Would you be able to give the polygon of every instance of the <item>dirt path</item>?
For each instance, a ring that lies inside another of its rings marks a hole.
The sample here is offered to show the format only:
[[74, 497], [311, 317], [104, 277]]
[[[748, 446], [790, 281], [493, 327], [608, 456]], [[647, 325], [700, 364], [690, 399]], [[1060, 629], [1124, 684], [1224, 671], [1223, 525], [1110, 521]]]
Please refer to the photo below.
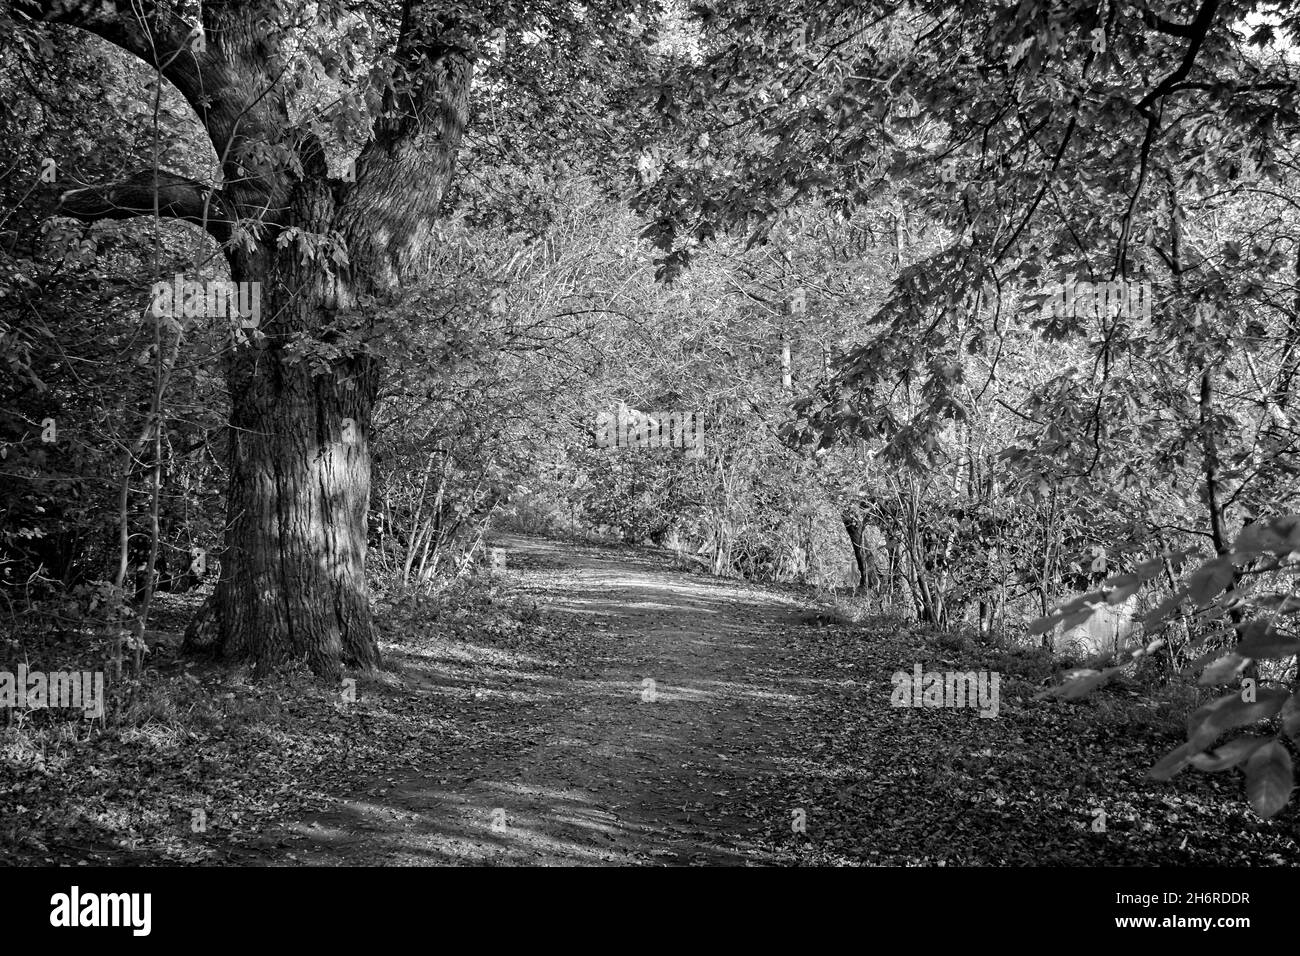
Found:
[[[779, 808], [780, 819], [757, 820], [736, 808], [750, 805], [764, 778], [780, 772], [783, 735], [798, 733], [798, 702], [815, 688], [797, 677], [773, 636], [783, 628], [800, 627], [801, 606], [790, 597], [671, 570], [665, 560], [628, 551], [563, 545], [538, 539], [512, 538], [499, 542], [508, 548], [511, 589], [534, 597], [546, 607], [548, 626], [575, 636], [585, 659], [566, 663], [559, 675], [523, 655], [503, 666], [474, 665], [472, 720], [490, 722], [503, 740], [520, 727], [537, 742], [506, 754], [478, 749], [449, 765], [385, 782], [368, 798], [300, 823], [294, 856], [305, 863], [631, 864], [768, 861], [759, 845], [761, 832], [789, 825], [791, 810]], [[461, 690], [466, 671], [446, 660], [425, 670], [436, 690]]]
[[[1033, 700], [1057, 669], [1041, 656], [937, 636], [884, 617], [845, 627], [817, 627], [796, 590], [726, 581], [676, 570], [661, 553], [509, 538], [507, 588], [544, 606], [543, 625], [499, 640], [486, 633], [389, 635], [386, 678], [362, 688], [370, 712], [342, 720], [352, 737], [372, 744], [364, 760], [341, 753], [328, 787], [312, 788], [327, 809], [261, 830], [255, 843], [221, 856], [228, 863], [429, 865], [829, 864], [942, 865], [1278, 865], [1297, 859], [1296, 814], [1258, 822], [1242, 800], [1239, 781], [1226, 775], [1184, 775], [1171, 785], [1149, 781], [1145, 770], [1182, 738], [1178, 712], [1158, 712], [1122, 685], [1081, 704]], [[941, 670], [985, 670], [1002, 674], [999, 719], [983, 719], [972, 709], [890, 707], [890, 674], [916, 665]]]
[[[297, 670], [257, 683], [244, 671], [151, 650], [158, 674], [139, 685], [117, 724], [64, 739], [13, 732], [0, 743], [0, 860], [63, 864], [470, 865], [1074, 865], [1143, 866], [1294, 865], [1300, 858], [1300, 807], [1261, 821], [1244, 801], [1239, 773], [1184, 773], [1169, 783], [1150, 780], [1147, 769], [1183, 740], [1186, 715], [1209, 694], [1117, 680], [1083, 701], [1037, 700], [1061, 669], [1048, 655], [878, 617], [827, 627], [810, 622], [804, 590], [713, 579], [676, 569], [662, 552], [509, 538], [504, 590], [477, 583], [451, 600], [420, 603], [413, 594], [385, 596], [376, 615], [387, 669], [357, 681], [355, 701]], [[989, 720], [972, 707], [892, 707], [891, 675], [916, 669], [999, 675], [1000, 699]]]

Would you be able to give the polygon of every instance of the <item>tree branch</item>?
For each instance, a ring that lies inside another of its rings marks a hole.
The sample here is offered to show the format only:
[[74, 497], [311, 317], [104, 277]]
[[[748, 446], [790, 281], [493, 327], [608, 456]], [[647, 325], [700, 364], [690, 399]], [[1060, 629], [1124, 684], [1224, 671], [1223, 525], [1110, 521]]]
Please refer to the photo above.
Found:
[[473, 68], [468, 27], [456, 22], [443, 23], [437, 15], [446, 6], [424, 0], [406, 0], [395, 55], [397, 67], [386, 94], [380, 118], [375, 121], [374, 137], [356, 161], [356, 181], [344, 194], [343, 218], [352, 240], [358, 244], [356, 259], [367, 260], [382, 287], [397, 289], [400, 276], [418, 265], [451, 174], [468, 118]]
[[1173, 91], [1176, 86], [1188, 76], [1211, 25], [1218, 8], [1219, 0], [1204, 0], [1191, 24], [1187, 26], [1185, 35], [1191, 40], [1185, 52], [1183, 59], [1175, 71], [1167, 76], [1140, 101], [1135, 108], [1139, 111], [1144, 111], [1159, 98]]
[[1190, 24], [1183, 24], [1168, 20], [1149, 10], [1142, 10], [1142, 22], [1149, 27], [1167, 35], [1187, 38], [1194, 36], [1194, 27]]
[[[267, 66], [273, 60], [266, 52], [279, 44], [279, 34], [267, 28], [271, 3], [210, 0], [202, 8], [202, 24], [182, 16], [180, 3], [150, 0], [13, 0], [12, 8], [35, 22], [72, 26], [98, 36], [155, 68], [181, 92], [206, 130], [223, 169], [225, 203], [243, 219], [276, 222], [287, 202], [287, 178], [263, 170], [257, 160], [256, 144], [275, 144], [287, 117], [279, 90], [280, 74]], [[128, 209], [130, 203], [115, 204]]]
[[11, 7], [31, 20], [72, 26], [94, 34], [123, 49], [163, 72], [168, 79], [183, 89], [183, 81], [200, 73], [198, 61], [206, 56], [190, 48], [196, 24], [181, 16], [176, 4], [151, 2], [144, 0], [121, 2], [117, 0], [13, 0]]
[[86, 221], [133, 218], [153, 215], [156, 209], [160, 216], [185, 221], [201, 226], [220, 243], [230, 240], [234, 222], [220, 193], [192, 179], [167, 171], [150, 169], [137, 172], [118, 182], [66, 191], [61, 196], [57, 213]]

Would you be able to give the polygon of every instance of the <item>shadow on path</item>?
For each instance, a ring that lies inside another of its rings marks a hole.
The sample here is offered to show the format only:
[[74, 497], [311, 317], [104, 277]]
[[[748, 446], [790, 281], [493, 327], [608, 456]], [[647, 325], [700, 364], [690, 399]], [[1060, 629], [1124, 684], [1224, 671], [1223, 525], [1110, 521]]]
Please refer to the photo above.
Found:
[[505, 734], [524, 720], [535, 744], [508, 752], [469, 751], [451, 764], [380, 782], [367, 798], [352, 799], [296, 825], [294, 859], [304, 863], [630, 864], [651, 862], [736, 864], [767, 861], [754, 838], [754, 821], [732, 811], [741, 788], [778, 771], [779, 734], [794, 731], [792, 709], [817, 683], [799, 680], [772, 640], [777, 629], [799, 624], [800, 603], [760, 589], [671, 570], [667, 559], [636, 552], [508, 536], [496, 542], [508, 550], [510, 589], [544, 604], [549, 628], [581, 639], [583, 659], [558, 670], [526, 646], [504, 666], [475, 661], [474, 647], [439, 657], [398, 650], [399, 670], [438, 706], [437, 698], [458, 695], [473, 699], [465, 719], [488, 721]]

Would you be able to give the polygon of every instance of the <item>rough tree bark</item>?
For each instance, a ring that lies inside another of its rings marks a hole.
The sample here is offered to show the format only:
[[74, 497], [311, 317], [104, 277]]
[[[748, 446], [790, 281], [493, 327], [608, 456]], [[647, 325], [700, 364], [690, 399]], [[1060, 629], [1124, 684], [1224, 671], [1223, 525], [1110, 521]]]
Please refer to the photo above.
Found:
[[[221, 160], [223, 181], [212, 188], [174, 172], [145, 169], [120, 181], [64, 193], [61, 212], [87, 221], [154, 214], [198, 224], [222, 244], [233, 282], [261, 283], [261, 323], [253, 340], [232, 350], [224, 368], [231, 404], [226, 531], [217, 592], [186, 633], [187, 647], [255, 663], [258, 673], [282, 661], [305, 660], [319, 675], [337, 678], [343, 664], [368, 669], [378, 664], [365, 572], [370, 472], [368, 439], [379, 377], [378, 362], [356, 344], [376, 311], [395, 301], [424, 257], [466, 121], [473, 62], [459, 27], [437, 23], [427, 3], [405, 0], [394, 58], [398, 65], [370, 139], [346, 181], [328, 176], [323, 146], [310, 132], [293, 125], [284, 79], [286, 34], [277, 25], [278, 2], [207, 1], [202, 7], [202, 37], [176, 4], [115, 0], [49, 0], [12, 4], [33, 20], [67, 24], [94, 33], [157, 68], [191, 104]], [[290, 342], [343, 346], [323, 367], [294, 359]], [[339, 327], [351, 328], [357, 335], [340, 339]]]

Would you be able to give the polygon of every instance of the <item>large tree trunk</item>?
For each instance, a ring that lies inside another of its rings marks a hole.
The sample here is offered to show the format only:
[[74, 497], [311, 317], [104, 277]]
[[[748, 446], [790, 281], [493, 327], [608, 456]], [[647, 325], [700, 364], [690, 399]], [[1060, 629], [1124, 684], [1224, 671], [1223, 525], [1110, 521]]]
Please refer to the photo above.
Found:
[[[367, 669], [380, 664], [372, 627], [365, 567], [368, 535], [371, 423], [380, 370], [375, 359], [355, 354], [320, 364], [284, 347], [293, 341], [321, 342], [333, 304], [351, 297], [323, 271], [285, 255], [242, 260], [236, 280], [261, 282], [263, 315], [272, 315], [264, 337], [235, 349], [224, 368], [231, 402], [228, 442], [227, 520], [216, 592], [186, 633], [187, 649], [254, 663], [257, 674], [284, 662], [302, 660], [321, 676], [337, 678], [342, 664]], [[304, 228], [320, 229], [324, 224], [304, 221]]]
[[[374, 368], [357, 367], [353, 389], [340, 386], [336, 376], [314, 376], [304, 364], [286, 368], [254, 357], [241, 360], [230, 374], [232, 401], [228, 522], [220, 579], [213, 603], [222, 656], [256, 661], [259, 670], [285, 660], [304, 659], [317, 673], [330, 674], [342, 663], [368, 668], [380, 662], [372, 633], [365, 568], [370, 471], [367, 437], [377, 378]], [[356, 441], [344, 441], [345, 418], [357, 423], [347, 431]]]
[[[337, 333], [328, 330], [337, 310], [357, 301], [351, 279], [368, 291], [375, 289], [368, 271], [336, 275], [319, 261], [304, 257], [292, 245], [235, 261], [236, 279], [261, 282], [263, 315], [270, 316], [265, 339], [237, 350], [225, 368], [230, 397], [228, 517], [218, 586], [206, 614], [213, 626], [190, 628], [189, 647], [216, 650], [223, 658], [252, 661], [259, 673], [279, 663], [303, 659], [317, 674], [337, 678], [342, 664], [369, 670], [380, 663], [372, 626], [366, 570], [370, 476], [369, 436], [380, 374], [377, 360], [350, 350], [321, 364], [285, 347], [290, 344], [334, 344]], [[333, 195], [323, 177], [298, 185], [289, 208], [293, 223], [309, 233], [328, 235], [338, 217]], [[363, 260], [353, 266], [375, 266]]]

